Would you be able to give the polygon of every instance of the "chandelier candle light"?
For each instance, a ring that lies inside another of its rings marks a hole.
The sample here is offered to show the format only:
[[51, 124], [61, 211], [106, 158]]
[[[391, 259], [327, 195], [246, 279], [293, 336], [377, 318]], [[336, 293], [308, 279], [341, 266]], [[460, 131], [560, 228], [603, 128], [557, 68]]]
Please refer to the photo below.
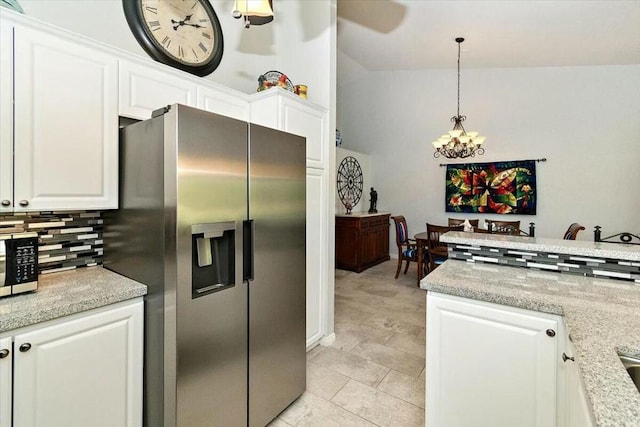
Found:
[[457, 115], [451, 118], [451, 122], [455, 122], [452, 130], [441, 136], [432, 143], [435, 149], [434, 158], [442, 156], [449, 158], [460, 158], [473, 157], [477, 154], [480, 155], [484, 154], [484, 150], [481, 146], [487, 137], [478, 136], [478, 132], [466, 132], [463, 126], [462, 122], [466, 120], [466, 116], [460, 115], [460, 49], [461, 43], [466, 39], [459, 37], [454, 40], [458, 43], [458, 60], [457, 64], [458, 72], [458, 87], [457, 110]]

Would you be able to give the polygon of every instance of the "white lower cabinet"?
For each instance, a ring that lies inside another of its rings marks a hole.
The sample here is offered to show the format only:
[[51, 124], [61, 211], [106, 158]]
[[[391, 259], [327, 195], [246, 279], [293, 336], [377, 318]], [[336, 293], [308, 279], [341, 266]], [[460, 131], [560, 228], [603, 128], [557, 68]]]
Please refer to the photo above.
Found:
[[306, 344], [309, 350], [323, 338], [323, 309], [326, 305], [323, 292], [327, 268], [325, 260], [327, 234], [321, 224], [326, 224], [326, 216], [323, 206], [323, 202], [326, 198], [326, 171], [317, 169], [307, 168], [306, 187], [306, 204], [307, 208], [306, 235], [307, 243], [306, 248], [306, 280], [307, 284], [306, 295]]
[[429, 292], [427, 298], [426, 391], [426, 417], [428, 427], [556, 427], [556, 403], [558, 351], [562, 343], [563, 318], [558, 316]]
[[[577, 361], [568, 359], [564, 363], [566, 373], [566, 390], [564, 403], [565, 415], [565, 427], [592, 427], [596, 425], [594, 420], [593, 413], [586, 391]], [[575, 352], [572, 344], [567, 336], [565, 352], [567, 356], [575, 358]]]
[[0, 338], [0, 427], [11, 427], [12, 405], [12, 380], [12, 345], [11, 338]]
[[1, 380], [0, 385], [0, 427], [10, 427], [9, 421], [5, 419], [7, 378], [11, 378], [11, 368], [6, 366], [13, 362], [13, 427], [138, 427], [142, 425], [143, 301], [139, 298], [55, 321], [48, 322], [39, 327], [15, 331], [11, 337], [2, 338], [2, 349], [12, 344], [12, 357], [0, 359]]

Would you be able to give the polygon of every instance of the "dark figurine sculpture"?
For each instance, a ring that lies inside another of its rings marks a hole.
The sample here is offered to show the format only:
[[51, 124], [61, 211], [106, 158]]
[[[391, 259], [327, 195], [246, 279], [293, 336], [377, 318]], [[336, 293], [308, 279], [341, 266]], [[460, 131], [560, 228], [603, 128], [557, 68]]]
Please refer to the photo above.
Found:
[[370, 207], [368, 213], [377, 213], [377, 192], [373, 189], [375, 188], [371, 187], [370, 196]]

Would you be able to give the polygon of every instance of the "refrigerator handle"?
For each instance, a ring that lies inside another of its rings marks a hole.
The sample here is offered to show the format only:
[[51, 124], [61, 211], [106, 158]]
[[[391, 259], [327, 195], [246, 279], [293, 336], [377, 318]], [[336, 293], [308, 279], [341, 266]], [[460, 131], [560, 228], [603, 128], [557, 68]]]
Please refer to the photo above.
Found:
[[254, 235], [255, 227], [254, 220], [243, 220], [243, 281], [254, 281]]

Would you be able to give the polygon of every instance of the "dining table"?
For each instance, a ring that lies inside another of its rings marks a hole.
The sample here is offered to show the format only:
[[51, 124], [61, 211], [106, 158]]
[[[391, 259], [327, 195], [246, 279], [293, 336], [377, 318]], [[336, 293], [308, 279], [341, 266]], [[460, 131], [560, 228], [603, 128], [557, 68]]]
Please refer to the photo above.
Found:
[[[420, 280], [425, 277], [424, 271], [425, 255], [428, 250], [429, 233], [426, 231], [414, 234], [414, 238], [416, 242], [417, 250], [417, 283], [420, 287]], [[473, 232], [478, 233], [488, 233], [488, 229], [478, 228], [474, 228]]]
[[428, 232], [424, 231], [425, 232], [418, 233], [413, 236], [416, 242], [417, 250], [417, 281], [419, 287], [420, 281], [424, 276], [424, 261], [425, 249], [428, 244], [429, 236]]

